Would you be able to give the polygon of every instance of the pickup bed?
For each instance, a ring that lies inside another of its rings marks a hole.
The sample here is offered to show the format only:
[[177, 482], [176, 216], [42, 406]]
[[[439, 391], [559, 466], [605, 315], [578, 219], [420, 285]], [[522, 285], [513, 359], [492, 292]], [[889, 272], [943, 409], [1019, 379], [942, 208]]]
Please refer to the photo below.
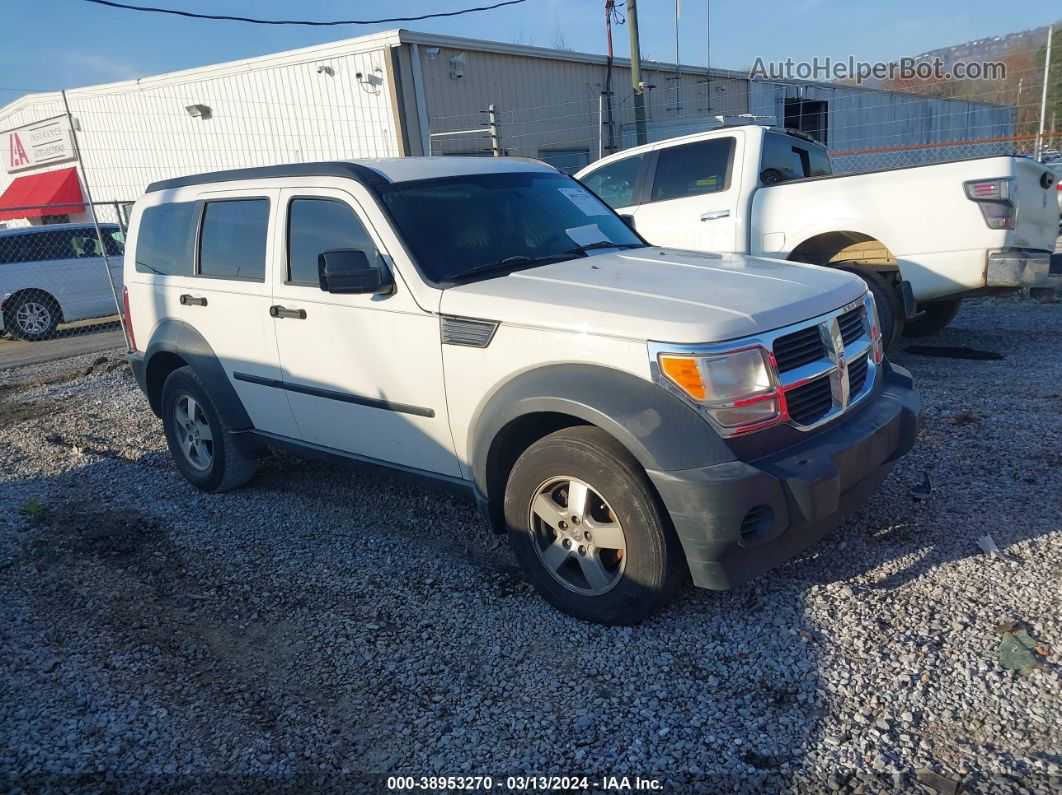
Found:
[[867, 281], [879, 303], [885, 339], [892, 342], [902, 333], [917, 336], [938, 331], [953, 317], [962, 298], [994, 292], [1062, 284], [1062, 275], [1049, 272], [1059, 221], [1054, 173], [1029, 158], [1001, 156], [849, 175], [833, 175], [827, 151], [820, 143], [798, 133], [753, 124], [719, 129], [634, 148], [609, 156], [582, 170], [576, 177], [632, 222], [639, 232], [656, 244], [703, 251], [747, 253], [855, 271]]

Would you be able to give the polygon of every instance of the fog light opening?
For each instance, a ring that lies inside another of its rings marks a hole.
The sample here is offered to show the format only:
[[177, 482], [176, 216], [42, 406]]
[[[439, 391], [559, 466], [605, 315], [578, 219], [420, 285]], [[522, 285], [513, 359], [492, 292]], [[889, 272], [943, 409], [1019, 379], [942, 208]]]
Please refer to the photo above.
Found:
[[742, 545], [754, 545], [762, 542], [771, 536], [774, 528], [774, 512], [768, 505], [759, 505], [749, 510], [742, 520], [740, 528], [740, 536]]

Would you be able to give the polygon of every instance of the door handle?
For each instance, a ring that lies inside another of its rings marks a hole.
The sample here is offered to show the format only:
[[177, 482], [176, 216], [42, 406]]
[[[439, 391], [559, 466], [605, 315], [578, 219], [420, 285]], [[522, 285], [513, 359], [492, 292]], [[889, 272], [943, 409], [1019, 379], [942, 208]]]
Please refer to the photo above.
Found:
[[204, 297], [197, 297], [187, 294], [181, 294], [179, 300], [181, 305], [186, 305], [207, 306], [207, 299]]
[[289, 309], [279, 305], [274, 305], [269, 308], [269, 315], [275, 318], [306, 319], [308, 313], [303, 309]]
[[703, 213], [700, 217], [701, 221], [715, 220], [730, 217], [730, 209], [725, 209], [723, 210], [716, 210]]

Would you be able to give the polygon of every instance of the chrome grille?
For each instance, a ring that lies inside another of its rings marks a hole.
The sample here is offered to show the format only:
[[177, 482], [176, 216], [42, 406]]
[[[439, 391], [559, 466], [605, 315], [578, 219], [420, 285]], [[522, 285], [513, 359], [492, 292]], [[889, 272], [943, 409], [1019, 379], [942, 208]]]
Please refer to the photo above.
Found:
[[815, 361], [823, 357], [824, 352], [821, 334], [816, 326], [812, 326], [776, 339], [773, 350], [779, 371], [783, 373]]
[[860, 338], [865, 332], [865, 326], [864, 321], [865, 313], [862, 307], [849, 311], [838, 317], [838, 324], [840, 328], [841, 335], [845, 345], [850, 345]]
[[810, 425], [822, 418], [833, 406], [833, 395], [829, 376], [821, 376], [803, 385], [792, 389], [786, 392], [786, 400], [790, 416], [796, 422], [802, 425]]

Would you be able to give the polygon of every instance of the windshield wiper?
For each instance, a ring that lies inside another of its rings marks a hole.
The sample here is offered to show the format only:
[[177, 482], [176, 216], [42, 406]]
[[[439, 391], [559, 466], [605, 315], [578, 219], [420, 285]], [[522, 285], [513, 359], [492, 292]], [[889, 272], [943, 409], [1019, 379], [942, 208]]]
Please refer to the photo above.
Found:
[[557, 261], [579, 257], [587, 256], [581, 248], [550, 255], [536, 256], [516, 255], [494, 262], [478, 265], [458, 272], [450, 276], [449, 280], [457, 280], [488, 272], [513, 268], [546, 264]]
[[578, 246], [567, 251], [549, 255], [535, 256], [517, 255], [498, 261], [475, 266], [464, 270], [450, 276], [450, 280], [457, 280], [479, 274], [493, 271], [519, 267], [532, 266], [588, 256], [586, 252], [597, 249], [610, 248], [626, 249], [644, 247], [639, 243], [635, 244], [631, 243], [626, 244], [614, 243], [606, 241], [600, 241], [584, 246]]
[[584, 246], [580, 246], [578, 250], [585, 252], [591, 250], [609, 248], [623, 249], [640, 248], [645, 247], [640, 243], [615, 243], [607, 241], [599, 241]]

